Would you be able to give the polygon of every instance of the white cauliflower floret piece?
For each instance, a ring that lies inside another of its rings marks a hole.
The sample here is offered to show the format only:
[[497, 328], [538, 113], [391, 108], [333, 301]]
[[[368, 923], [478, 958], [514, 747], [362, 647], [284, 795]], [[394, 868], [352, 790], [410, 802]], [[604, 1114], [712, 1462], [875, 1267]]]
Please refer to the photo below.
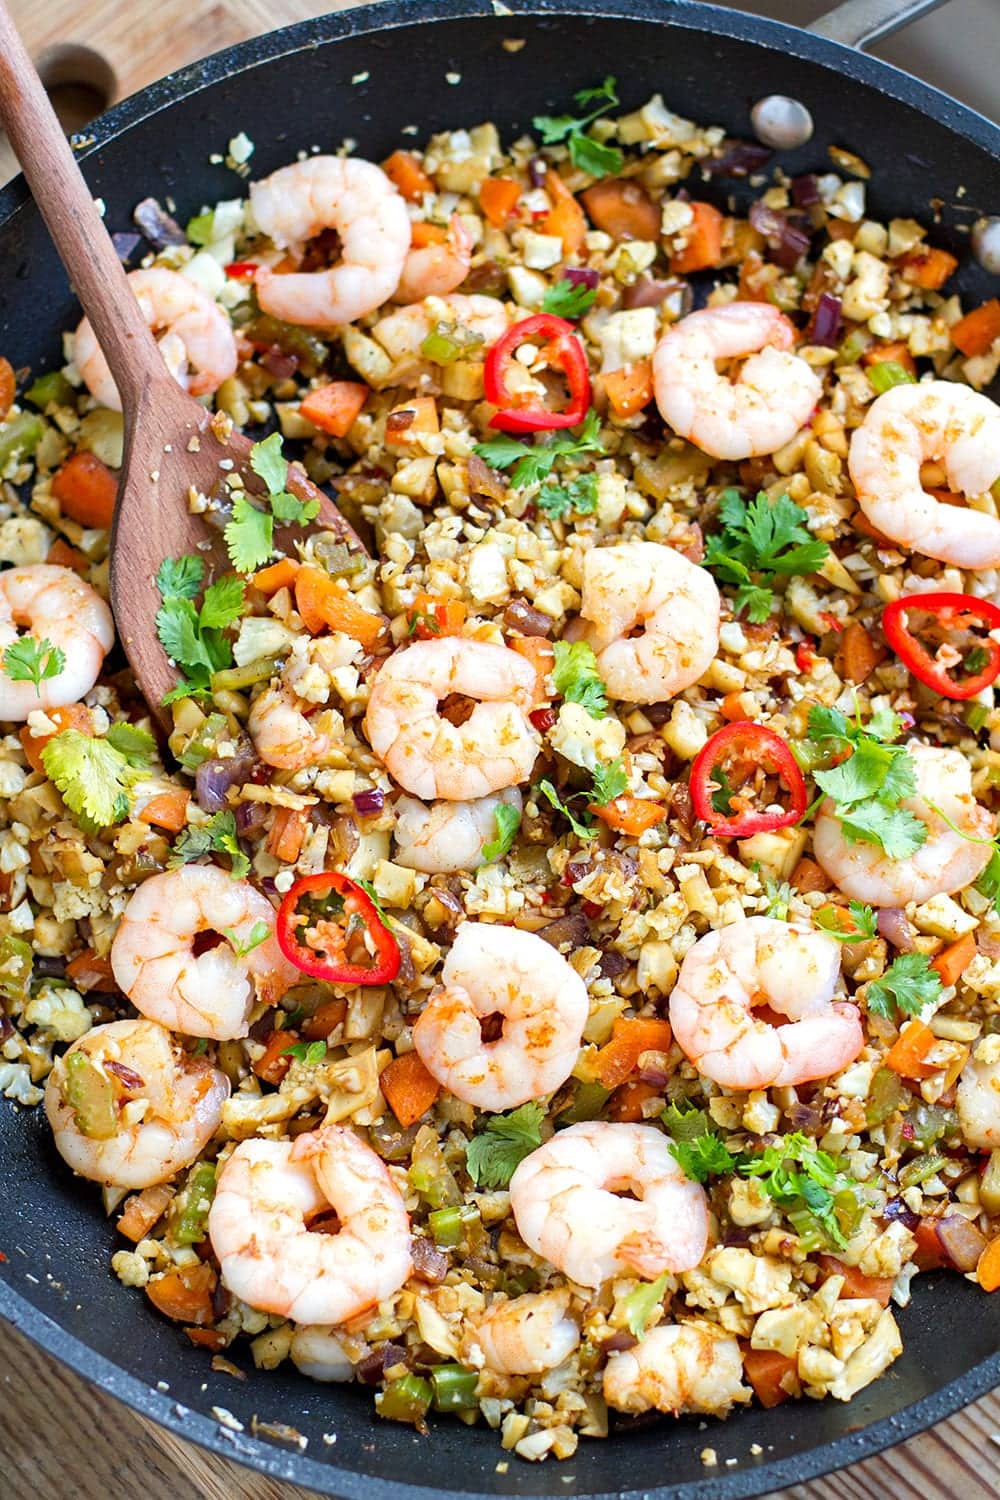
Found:
[[565, 701], [560, 708], [557, 722], [551, 732], [551, 744], [559, 754], [581, 768], [592, 772], [598, 764], [607, 764], [621, 756], [626, 742], [626, 731], [618, 719], [609, 717], [595, 720], [581, 704]]
[[92, 1018], [81, 995], [74, 989], [66, 987], [58, 988], [44, 984], [24, 1008], [24, 1021], [48, 1032], [61, 1042], [73, 1042], [90, 1030], [92, 1025]]
[[706, 1264], [711, 1277], [734, 1291], [741, 1306], [748, 1312], [757, 1313], [786, 1304], [791, 1297], [792, 1269], [786, 1264], [766, 1256], [759, 1256], [746, 1249], [735, 1247], [721, 1247], [709, 1255]]

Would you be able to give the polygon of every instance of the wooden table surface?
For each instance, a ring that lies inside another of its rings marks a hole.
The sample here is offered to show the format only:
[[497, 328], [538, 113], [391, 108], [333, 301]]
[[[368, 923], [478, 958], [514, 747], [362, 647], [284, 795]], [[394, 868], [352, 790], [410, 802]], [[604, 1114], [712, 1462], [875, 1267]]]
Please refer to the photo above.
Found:
[[[306, 1492], [262, 1477], [191, 1446], [96, 1391], [11, 1331], [0, 1343], [0, 1497], [11, 1500], [134, 1500], [305, 1500]], [[312, 4], [304, 0], [129, 0], [8, 0], [35, 60], [51, 49], [73, 43], [90, 48], [110, 64], [117, 80], [116, 97], [123, 97], [177, 67], [233, 43], [290, 22], [345, 7], [343, 0]], [[771, 1500], [882, 1500], [909, 1497], [920, 1500], [993, 1500], [1000, 1492], [1000, 1394], [994, 1393], [949, 1421], [891, 1451], [828, 1478], [788, 1490]], [[7, 175], [0, 155], [0, 183]]]

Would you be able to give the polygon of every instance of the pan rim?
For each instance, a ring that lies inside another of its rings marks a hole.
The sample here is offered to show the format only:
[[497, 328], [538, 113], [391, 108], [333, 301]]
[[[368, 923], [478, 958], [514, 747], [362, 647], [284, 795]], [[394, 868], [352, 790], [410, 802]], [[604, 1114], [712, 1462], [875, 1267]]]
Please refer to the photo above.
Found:
[[[384, 0], [297, 23], [221, 50], [164, 77], [118, 103], [92, 123], [77, 158], [83, 163], [118, 137], [219, 81], [312, 46], [398, 29], [411, 24], [490, 19], [508, 23], [548, 16], [655, 22], [688, 31], [725, 36], [822, 65], [934, 117], [946, 129], [1000, 161], [1000, 127], [967, 106], [888, 63], [790, 25], [694, 0], [512, 0], [505, 13], [498, 15], [492, 0]], [[211, 1452], [271, 1476], [347, 1500], [427, 1500], [429, 1487], [378, 1478], [240, 1433], [231, 1432], [207, 1416], [181, 1404], [98, 1353], [0, 1278], [0, 1316], [54, 1358], [140, 1415]], [[641, 1488], [642, 1500], [748, 1500], [784, 1486], [811, 1480], [875, 1455], [950, 1416], [1000, 1384], [1000, 1350], [951, 1381], [900, 1410], [854, 1431], [781, 1459], [762, 1459], [754, 1466], [675, 1485]], [[30, 200], [23, 177], [0, 189], [0, 232]], [[497, 1493], [433, 1487], [440, 1500], [488, 1500]], [[594, 1492], [586, 1500], [619, 1500], [640, 1490]], [[554, 1481], [550, 1497], [567, 1493]]]

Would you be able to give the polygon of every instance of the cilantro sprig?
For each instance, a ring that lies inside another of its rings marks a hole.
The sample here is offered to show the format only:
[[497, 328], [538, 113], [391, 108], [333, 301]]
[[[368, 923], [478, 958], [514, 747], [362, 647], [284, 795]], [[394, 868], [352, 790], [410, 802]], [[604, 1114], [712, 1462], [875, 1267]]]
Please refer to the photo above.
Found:
[[493, 468], [501, 470], [511, 469], [510, 482], [513, 489], [526, 488], [540, 482], [550, 474], [558, 460], [565, 458], [575, 458], [591, 453], [603, 454], [605, 450], [600, 439], [600, 418], [592, 408], [581, 425], [579, 438], [568, 434], [554, 438], [546, 443], [529, 444], [510, 436], [501, 436], [476, 445], [475, 453]]
[[218, 579], [206, 589], [200, 607], [194, 602], [201, 589], [205, 568], [204, 561], [196, 556], [165, 559], [155, 577], [162, 601], [156, 617], [157, 634], [166, 654], [184, 673], [182, 680], [164, 699], [165, 704], [180, 696], [206, 696], [211, 692], [211, 675], [233, 664], [232, 647], [223, 632], [240, 618], [244, 606], [245, 586], [242, 580], [229, 576]]
[[872, 907], [851, 898], [845, 913], [844, 908], [833, 905], [822, 908], [814, 914], [815, 926], [844, 944], [859, 942], [876, 937], [878, 931], [876, 914]]
[[130, 725], [112, 725], [104, 737], [91, 736], [74, 729], [66, 729], [52, 737], [42, 749], [41, 758], [47, 776], [55, 784], [67, 806], [89, 831], [97, 831], [123, 821], [129, 814], [131, 788], [140, 775], [149, 768], [155, 746], [151, 734]]
[[683, 1109], [674, 1101], [663, 1112], [661, 1118], [672, 1138], [669, 1149], [688, 1178], [703, 1184], [712, 1176], [734, 1171], [737, 1160], [728, 1150], [714, 1128], [708, 1112], [695, 1108]]
[[806, 527], [807, 513], [785, 494], [772, 503], [764, 491], [748, 504], [734, 488], [720, 495], [719, 514], [723, 530], [709, 537], [704, 560], [719, 582], [736, 586], [734, 605], [737, 612], [745, 610], [751, 623], [762, 623], [770, 615], [774, 582], [780, 577], [811, 574], [821, 566], [830, 551], [827, 544], [813, 537]]
[[239, 843], [234, 812], [229, 808], [214, 814], [206, 823], [185, 828], [178, 837], [168, 861], [168, 868], [176, 868], [212, 853], [222, 853], [230, 858], [230, 872], [235, 879], [246, 875], [250, 867], [250, 861]]
[[890, 859], [907, 859], [927, 841], [927, 825], [902, 803], [917, 793], [914, 765], [904, 746], [892, 743], [903, 730], [899, 716], [886, 709], [877, 710], [866, 725], [850, 721], [836, 708], [814, 706], [809, 713], [807, 735], [818, 758], [840, 761], [828, 769], [812, 769], [817, 786], [834, 801], [836, 814], [849, 843], [866, 842], [881, 848]]
[[590, 175], [598, 178], [620, 172], [625, 158], [620, 150], [597, 141], [585, 133], [586, 127], [612, 107], [619, 105], [615, 77], [608, 75], [599, 87], [577, 91], [573, 100], [582, 111], [593, 102], [596, 107], [581, 115], [537, 116], [533, 117], [533, 127], [540, 132], [543, 144], [553, 144], [565, 141], [573, 164]]
[[521, 823], [521, 810], [509, 803], [499, 802], [494, 810], [494, 816], [496, 833], [492, 840], [483, 845], [482, 854], [485, 863], [492, 863], [498, 860], [511, 849]]
[[[628, 778], [620, 758], [606, 764], [597, 763], [591, 772], [592, 782], [590, 789], [576, 791], [563, 798], [549, 779], [543, 779], [533, 790], [543, 795], [555, 809], [566, 817], [577, 836], [588, 841], [596, 836], [592, 815], [586, 810], [593, 805], [605, 806], [623, 793], [628, 786]], [[571, 805], [582, 802], [584, 806], [578, 810]]]
[[577, 515], [590, 515], [596, 512], [598, 504], [597, 476], [590, 472], [561, 485], [550, 481], [540, 490], [536, 502], [539, 510], [551, 519], [563, 519], [575, 511]]
[[509, 1113], [490, 1116], [484, 1121], [483, 1130], [472, 1138], [466, 1150], [466, 1167], [475, 1185], [489, 1189], [502, 1189], [508, 1186], [516, 1168], [523, 1159], [541, 1145], [540, 1127], [545, 1114], [543, 1106], [538, 1101], [531, 1101]]
[[3, 653], [3, 664], [6, 675], [12, 681], [31, 681], [40, 697], [41, 682], [58, 676], [65, 666], [65, 653], [47, 638], [39, 639], [29, 635], [25, 635], [7, 646]]
[[328, 1048], [327, 1042], [319, 1040], [311, 1042], [298, 1042], [291, 1045], [282, 1052], [281, 1056], [290, 1056], [306, 1066], [313, 1067], [325, 1060]]
[[910, 1017], [919, 1015], [922, 1010], [939, 999], [942, 989], [941, 979], [927, 955], [919, 952], [898, 954], [881, 979], [870, 982], [865, 988], [865, 1000], [868, 1011], [889, 1020], [894, 1020], [898, 1014]]
[[584, 283], [575, 281], [565, 276], [548, 289], [543, 296], [542, 311], [569, 320], [579, 319], [593, 304], [597, 295], [597, 287], [589, 287]]
[[570, 642], [559, 640], [554, 643], [554, 663], [551, 676], [556, 690], [566, 701], [578, 703], [595, 719], [604, 718], [608, 704], [605, 684], [598, 670], [596, 654], [588, 642]]
[[274, 523], [303, 525], [315, 518], [319, 510], [319, 498], [302, 501], [287, 489], [288, 464], [282, 453], [282, 437], [276, 431], [266, 439], [253, 445], [250, 451], [250, 466], [267, 487], [267, 509], [263, 508], [244, 493], [234, 499], [232, 515], [223, 532], [231, 562], [238, 573], [248, 574], [265, 565], [274, 554]]
[[253, 924], [245, 940], [241, 941], [234, 928], [222, 928], [222, 934], [229, 943], [236, 957], [241, 958], [246, 956], [267, 940], [272, 930], [266, 922], [259, 920]]

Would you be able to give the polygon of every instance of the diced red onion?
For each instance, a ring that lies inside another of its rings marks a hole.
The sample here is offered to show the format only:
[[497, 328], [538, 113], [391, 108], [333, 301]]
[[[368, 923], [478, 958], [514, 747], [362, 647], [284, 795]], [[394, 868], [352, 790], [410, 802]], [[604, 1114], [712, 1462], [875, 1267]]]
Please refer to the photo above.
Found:
[[629, 960], [622, 954], [614, 950], [605, 950], [602, 954], [599, 964], [600, 977], [612, 980], [618, 977], [630, 967]]
[[808, 336], [810, 342], [814, 345], [835, 348], [839, 345], [842, 321], [842, 312], [841, 299], [831, 294], [825, 292], [821, 294], [812, 318]]
[[535, 189], [544, 187], [548, 166], [544, 159], [540, 156], [534, 156], [529, 160], [528, 167], [529, 177], [532, 185]]
[[903, 1224], [908, 1230], [914, 1230], [919, 1221], [918, 1215], [911, 1210], [902, 1199], [896, 1199], [888, 1200], [882, 1212], [882, 1217], [891, 1222], [897, 1221]]
[[299, 365], [299, 359], [297, 355], [285, 352], [276, 347], [271, 347], [259, 357], [259, 364], [278, 379], [288, 379], [295, 373]]
[[235, 810], [235, 817], [238, 836], [244, 837], [259, 829], [267, 819], [267, 804], [249, 801], [240, 803]]
[[791, 183], [791, 193], [793, 201], [797, 206], [803, 208], [813, 206], [822, 201], [818, 185], [818, 180], [815, 174], [809, 173], [793, 179]]
[[811, 237], [805, 229], [790, 221], [786, 214], [770, 207], [760, 200], [751, 205], [748, 216], [751, 225], [766, 238], [770, 259], [786, 269], [792, 269], [809, 247]]
[[372, 1385], [378, 1384], [387, 1369], [406, 1363], [408, 1358], [408, 1349], [400, 1344], [387, 1343], [373, 1350], [361, 1360], [355, 1368], [355, 1375], [361, 1383]]
[[822, 1123], [822, 1117], [821, 1112], [812, 1106], [797, 1100], [787, 1111], [787, 1117], [794, 1130], [809, 1135], [815, 1135], [819, 1133]]
[[771, 159], [773, 154], [771, 150], [757, 143], [740, 141], [728, 142], [721, 156], [705, 164], [709, 175], [713, 177], [722, 176], [744, 178], [763, 169]]
[[582, 910], [577, 909], [558, 918], [539, 929], [537, 935], [554, 947], [560, 950], [572, 951], [587, 944], [590, 938], [590, 925]]
[[621, 1352], [629, 1350], [637, 1346], [639, 1340], [627, 1330], [622, 1329], [615, 1332], [601, 1342], [601, 1349], [610, 1352]]
[[659, 307], [671, 292], [679, 289], [677, 282], [663, 281], [642, 274], [637, 277], [633, 283], [625, 288], [621, 299], [622, 307], [627, 310], [651, 307]]
[[112, 240], [119, 258], [123, 262], [127, 261], [139, 245], [142, 237], [138, 234], [130, 232], [117, 232], [112, 235]]
[[914, 951], [915, 934], [907, 919], [904, 911], [900, 908], [883, 907], [878, 910], [877, 923], [879, 935], [900, 952], [906, 953]]
[[445, 1280], [450, 1267], [449, 1257], [425, 1236], [415, 1235], [411, 1241], [411, 1256], [414, 1273], [427, 1283], [439, 1284]]
[[34, 975], [38, 978], [64, 978], [67, 959], [63, 956], [36, 955], [34, 959]]
[[750, 1233], [748, 1229], [743, 1227], [734, 1226], [727, 1230], [723, 1242], [726, 1247], [743, 1246], [750, 1244]]
[[657, 1089], [662, 1089], [666, 1084], [670, 1075], [663, 1067], [639, 1067], [639, 1079]]
[[503, 619], [504, 627], [508, 630], [518, 630], [522, 635], [540, 638], [547, 637], [553, 629], [553, 620], [550, 616], [532, 606], [524, 599], [519, 597], [512, 600], [505, 609]]
[[144, 1080], [141, 1075], [115, 1059], [107, 1059], [104, 1063], [105, 1069], [115, 1075], [128, 1092], [136, 1093], [144, 1087]]
[[567, 864], [563, 876], [563, 883], [570, 886], [587, 877], [593, 871], [590, 862], [572, 861]]
[[10, 1037], [14, 1035], [14, 1028], [10, 1020], [2, 1008], [0, 1006], [0, 1043], [7, 1041]]
[[187, 235], [174, 218], [166, 212], [155, 198], [147, 197], [138, 203], [133, 212], [133, 220], [155, 250], [160, 250], [169, 245], [187, 245]]
[[943, 1250], [954, 1267], [963, 1273], [974, 1270], [988, 1242], [986, 1238], [973, 1223], [961, 1215], [950, 1213], [936, 1223], [937, 1236]]
[[196, 799], [202, 810], [211, 813], [222, 810], [227, 804], [226, 794], [232, 788], [241, 785], [247, 781], [256, 763], [251, 756], [234, 756], [229, 758], [210, 759], [204, 762], [197, 768], [195, 780]]
[[575, 285], [581, 285], [591, 289], [597, 288], [600, 278], [598, 271], [590, 268], [575, 268], [571, 267], [563, 270], [562, 274], [563, 278], [568, 280]]
[[385, 802], [385, 792], [378, 788], [371, 788], [353, 795], [353, 802], [355, 809], [359, 816], [370, 816], [379, 813], [383, 810]]

